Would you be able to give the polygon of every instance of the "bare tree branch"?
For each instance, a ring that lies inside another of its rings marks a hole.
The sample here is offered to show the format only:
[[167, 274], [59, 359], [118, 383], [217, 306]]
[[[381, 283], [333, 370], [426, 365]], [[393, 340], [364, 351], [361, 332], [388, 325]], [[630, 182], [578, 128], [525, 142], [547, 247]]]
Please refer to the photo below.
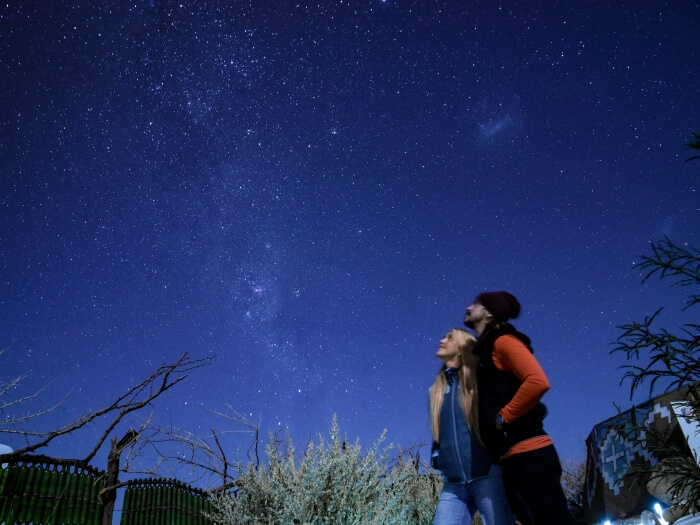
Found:
[[[131, 389], [111, 404], [101, 409], [89, 412], [63, 427], [46, 432], [34, 432], [26, 430], [13, 430], [0, 429], [0, 433], [20, 434], [26, 437], [37, 437], [38, 441], [8, 455], [11, 456], [29, 453], [46, 446], [56, 438], [73, 432], [84, 427], [95, 420], [103, 416], [116, 413], [113, 420], [107, 427], [93, 449], [82, 461], [86, 464], [92, 459], [119, 422], [129, 413], [139, 410], [148, 405], [156, 398], [186, 378], [186, 373], [192, 370], [207, 366], [213, 358], [192, 359], [185, 353], [173, 363], [160, 366], [152, 375]], [[48, 411], [42, 411], [40, 415]]]
[[[27, 376], [27, 374], [22, 374], [5, 382], [0, 383], [0, 412], [3, 413], [10, 410], [16, 410], [18, 405], [28, 403], [39, 397], [46, 389], [50, 384], [45, 385], [32, 393], [17, 399], [10, 399], [6, 402], [4, 399], [10, 396], [10, 392], [20, 386], [20, 385]], [[23, 416], [15, 416], [5, 419], [0, 419], [0, 425], [5, 426], [14, 425], [43, 416], [61, 406], [67, 397], [67, 394], [61, 400], [50, 407], [39, 411], [29, 413]], [[5, 353], [5, 349], [1, 349], [0, 356]]]
[[249, 433], [254, 434], [248, 449], [247, 455], [248, 459], [254, 463], [255, 469], [259, 467], [260, 462], [259, 455], [259, 431], [260, 423], [256, 424], [254, 423], [248, 418], [234, 409], [231, 405], [227, 404], [227, 408], [234, 414], [232, 416], [215, 410], [209, 410], [210, 413], [217, 415], [232, 422], [232, 423], [243, 426], [245, 430], [235, 430], [225, 432], [227, 433]]
[[[236, 486], [238, 473], [245, 467], [244, 462], [229, 459], [221, 442], [221, 437], [230, 434], [251, 434], [251, 442], [247, 453], [249, 465], [253, 461], [256, 469], [259, 464], [258, 450], [259, 444], [259, 424], [255, 424], [248, 418], [228, 405], [231, 414], [213, 410], [206, 410], [244, 428], [235, 430], [217, 431], [212, 427], [210, 437], [203, 437], [189, 431], [172, 426], [165, 428], [148, 424], [148, 432], [141, 435], [138, 446], [132, 450], [124, 468], [125, 472], [136, 474], [145, 474], [162, 477], [186, 478], [189, 483], [203, 482], [213, 490], [220, 490], [224, 487]], [[147, 456], [146, 448], [153, 449], [157, 458], [155, 464], [149, 467], [137, 468], [135, 464], [135, 458]]]

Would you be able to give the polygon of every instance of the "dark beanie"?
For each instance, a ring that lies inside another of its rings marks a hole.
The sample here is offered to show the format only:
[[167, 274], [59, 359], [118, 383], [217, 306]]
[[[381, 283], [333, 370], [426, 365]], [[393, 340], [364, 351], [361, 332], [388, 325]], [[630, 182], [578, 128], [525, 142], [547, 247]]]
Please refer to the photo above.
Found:
[[520, 313], [521, 308], [517, 299], [510, 293], [502, 291], [496, 292], [486, 292], [479, 294], [473, 302], [482, 304], [494, 318], [496, 320], [502, 322], [517, 318]]

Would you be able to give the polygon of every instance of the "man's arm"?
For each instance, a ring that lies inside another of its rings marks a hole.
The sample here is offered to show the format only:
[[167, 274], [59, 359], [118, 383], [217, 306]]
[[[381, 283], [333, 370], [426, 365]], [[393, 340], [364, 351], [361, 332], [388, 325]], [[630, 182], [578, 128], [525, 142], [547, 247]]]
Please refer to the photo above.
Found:
[[512, 399], [499, 412], [506, 424], [510, 423], [521, 417], [534, 408], [550, 387], [547, 377], [536, 359], [526, 346], [516, 337], [509, 335], [500, 336], [495, 342], [493, 356], [494, 363], [499, 370], [513, 372], [522, 384]]

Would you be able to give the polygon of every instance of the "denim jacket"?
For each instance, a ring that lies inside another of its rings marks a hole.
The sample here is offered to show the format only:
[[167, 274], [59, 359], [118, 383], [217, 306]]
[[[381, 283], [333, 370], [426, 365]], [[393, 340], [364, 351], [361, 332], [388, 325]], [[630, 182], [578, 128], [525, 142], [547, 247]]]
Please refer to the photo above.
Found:
[[439, 436], [439, 443], [433, 443], [432, 458], [433, 466], [441, 471], [446, 481], [453, 483], [469, 482], [475, 479], [487, 476], [491, 468], [491, 462], [485, 449], [471, 432], [459, 401], [459, 378], [458, 369], [450, 368], [444, 372], [447, 381], [447, 385], [440, 413]]

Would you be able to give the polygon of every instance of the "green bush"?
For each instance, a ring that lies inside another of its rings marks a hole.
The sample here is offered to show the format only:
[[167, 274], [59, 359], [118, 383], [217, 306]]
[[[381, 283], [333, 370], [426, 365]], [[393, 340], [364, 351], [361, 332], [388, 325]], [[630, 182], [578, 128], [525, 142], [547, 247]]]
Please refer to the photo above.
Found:
[[328, 441], [320, 435], [318, 446], [311, 442], [297, 465], [292, 441], [289, 437], [281, 441], [272, 437], [266, 449], [269, 466], [259, 469], [251, 465], [239, 472], [239, 488], [236, 494], [219, 495], [212, 498], [215, 514], [213, 518], [218, 525], [258, 524], [263, 525], [298, 525], [342, 524], [346, 525], [421, 524], [431, 523], [442, 486], [440, 477], [399, 448], [394, 455], [390, 455], [391, 446], [381, 449], [385, 432], [368, 452], [363, 453], [358, 441], [351, 445], [341, 436], [337, 420], [334, 416]]

